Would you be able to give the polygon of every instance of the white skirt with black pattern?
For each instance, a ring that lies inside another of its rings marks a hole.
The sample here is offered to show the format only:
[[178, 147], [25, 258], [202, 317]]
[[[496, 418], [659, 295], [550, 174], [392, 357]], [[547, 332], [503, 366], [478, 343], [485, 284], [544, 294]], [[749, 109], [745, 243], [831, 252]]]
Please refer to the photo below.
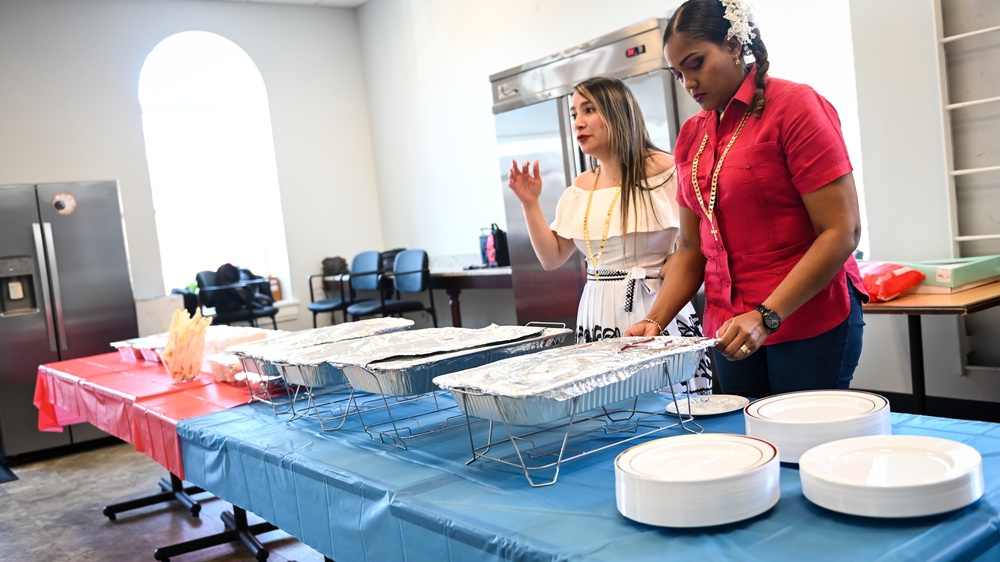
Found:
[[[585, 343], [607, 338], [621, 337], [628, 328], [646, 317], [660, 287], [660, 278], [628, 280], [624, 279], [595, 281], [590, 278], [584, 288], [577, 314], [577, 343]], [[701, 321], [693, 307], [689, 302], [664, 329], [665, 334], [693, 337], [702, 337]], [[713, 374], [707, 352], [693, 378], [681, 384], [675, 385], [674, 391], [704, 394], [711, 392]], [[630, 299], [632, 310], [626, 310]], [[634, 287], [629, 291], [630, 282]]]

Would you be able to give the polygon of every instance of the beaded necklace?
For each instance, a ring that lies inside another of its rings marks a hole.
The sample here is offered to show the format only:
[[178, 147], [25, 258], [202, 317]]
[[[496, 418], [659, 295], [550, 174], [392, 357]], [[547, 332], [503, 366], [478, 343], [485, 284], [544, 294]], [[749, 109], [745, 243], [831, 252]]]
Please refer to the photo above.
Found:
[[717, 199], [718, 181], [718, 177], [725, 159], [727, 155], [748, 119], [751, 113], [748, 111], [743, 117], [740, 123], [720, 157], [712, 175], [709, 204], [706, 206], [702, 196], [698, 179], [697, 174], [700, 157], [705, 149], [709, 136], [706, 132], [692, 164], [692, 180], [694, 191], [698, 201], [710, 224], [713, 237], [717, 242], [718, 238], [718, 231], [714, 223], [714, 211]]
[[589, 228], [589, 217], [593, 196], [600, 174], [601, 167], [597, 167], [595, 171], [595, 175], [593, 184], [589, 194], [584, 217], [583, 226], [588, 260], [591, 264], [595, 272], [595, 276], [599, 276], [598, 264], [604, 250], [608, 238], [609, 230], [614, 208], [622, 188], [620, 182], [617, 187], [609, 208], [605, 222], [601, 242], [598, 251], [596, 255], [592, 253], [591, 246]]

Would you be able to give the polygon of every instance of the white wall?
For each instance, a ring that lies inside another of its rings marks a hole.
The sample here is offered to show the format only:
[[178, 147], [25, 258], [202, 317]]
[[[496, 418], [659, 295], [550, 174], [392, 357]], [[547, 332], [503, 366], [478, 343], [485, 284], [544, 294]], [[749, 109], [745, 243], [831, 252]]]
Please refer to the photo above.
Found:
[[[862, 149], [865, 155], [866, 191], [869, 236], [874, 259], [907, 261], [949, 256], [946, 204], [941, 198], [946, 194], [945, 164], [932, 0], [851, 0], [851, 17], [856, 52], [855, 65], [859, 87], [859, 120], [863, 124]], [[896, 392], [911, 392], [909, 351], [905, 317], [867, 315], [864, 350], [857, 376], [858, 386]], [[942, 357], [947, 357], [944, 367], [957, 361], [954, 349], [940, 337], [929, 340], [926, 369], [928, 373], [940, 373]], [[927, 329], [928, 335], [943, 332]], [[925, 319], [924, 324], [933, 323], [936, 319]]]
[[[121, 187], [136, 298], [156, 297], [171, 289], [163, 287], [137, 92], [139, 72], [147, 55], [160, 40], [187, 29], [219, 33], [244, 49], [259, 67], [268, 92], [293, 286], [285, 289], [308, 301], [305, 275], [318, 271], [322, 258], [333, 254], [348, 255], [383, 244], [367, 104], [358, 52], [360, 43], [354, 10], [190, 0], [2, 0], [0, 12], [0, 184], [93, 179], [118, 179]], [[235, 236], [244, 228], [269, 228], [269, 224], [243, 224], [235, 217], [204, 217], [202, 220], [231, 220]]]
[[859, 94], [858, 114], [863, 127], [862, 146], [865, 156], [866, 195], [869, 203], [868, 215], [872, 254], [877, 259], [907, 261], [950, 257], [951, 247], [948, 213], [946, 165], [933, 0], [851, 0], [851, 21], [854, 34], [856, 71]]

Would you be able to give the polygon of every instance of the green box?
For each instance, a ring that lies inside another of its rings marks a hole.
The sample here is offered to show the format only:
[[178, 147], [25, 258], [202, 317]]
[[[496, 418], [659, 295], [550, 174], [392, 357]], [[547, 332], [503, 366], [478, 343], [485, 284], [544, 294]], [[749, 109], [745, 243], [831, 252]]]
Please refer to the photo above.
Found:
[[1000, 276], [1000, 255], [986, 256], [937, 260], [930, 260], [915, 262], [897, 262], [900, 264], [924, 273], [926, 277], [922, 284], [932, 286], [953, 288], [958, 287], [993, 277]]

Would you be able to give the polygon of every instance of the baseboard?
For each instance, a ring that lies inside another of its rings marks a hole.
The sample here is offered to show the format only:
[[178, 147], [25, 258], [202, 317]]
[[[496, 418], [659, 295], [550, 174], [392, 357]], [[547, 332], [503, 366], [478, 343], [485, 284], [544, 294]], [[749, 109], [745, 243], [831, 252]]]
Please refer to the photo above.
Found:
[[90, 440], [79, 443], [10, 456], [6, 457], [7, 466], [12, 467], [76, 453], [124, 443], [124, 441], [112, 436]]
[[276, 316], [276, 320], [278, 324], [289, 322], [293, 322], [297, 320], [299, 315], [299, 301], [295, 299], [286, 299], [288, 300], [277, 301], [274, 305], [279, 311]]
[[[925, 415], [949, 418], [1000, 423], [1000, 408], [996, 402], [979, 401], [931, 396], [927, 396], [925, 404]], [[911, 394], [887, 392], [868, 390], [889, 399], [891, 411], [902, 413], [915, 413], [915, 400]]]

